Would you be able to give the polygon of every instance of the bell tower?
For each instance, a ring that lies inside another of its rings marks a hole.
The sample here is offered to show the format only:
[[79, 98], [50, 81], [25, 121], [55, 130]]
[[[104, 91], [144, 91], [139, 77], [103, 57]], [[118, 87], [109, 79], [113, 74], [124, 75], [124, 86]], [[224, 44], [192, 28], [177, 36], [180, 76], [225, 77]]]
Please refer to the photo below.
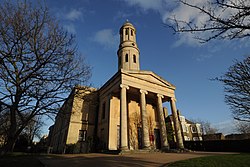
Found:
[[127, 21], [121, 26], [119, 34], [120, 34], [120, 43], [119, 48], [117, 52], [118, 58], [118, 71], [119, 69], [132, 70], [140, 70], [139, 55], [140, 54], [139, 50], [137, 46], [136, 39], [136, 30], [132, 24]]

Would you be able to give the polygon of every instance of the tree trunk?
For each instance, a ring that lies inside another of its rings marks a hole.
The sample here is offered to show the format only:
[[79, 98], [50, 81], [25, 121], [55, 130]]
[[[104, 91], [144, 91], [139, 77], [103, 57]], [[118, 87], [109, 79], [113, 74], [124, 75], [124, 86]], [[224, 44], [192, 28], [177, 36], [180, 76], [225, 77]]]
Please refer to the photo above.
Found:
[[6, 153], [13, 152], [13, 151], [17, 137], [14, 137], [18, 135], [15, 135], [17, 130], [16, 114], [16, 109], [13, 107], [11, 107], [10, 110], [10, 126], [7, 133], [7, 139], [6, 143], [4, 147], [4, 153]]
[[3, 154], [10, 153], [12, 153], [14, 149], [16, 141], [17, 141], [18, 137], [21, 133], [24, 128], [25, 127], [22, 127], [20, 128], [16, 131], [17, 132], [13, 131], [9, 132], [7, 137], [7, 141], [5, 145], [3, 150]]
[[15, 140], [15, 137], [10, 137], [12, 138], [8, 138], [5, 146], [4, 147], [3, 154], [4, 152], [4, 154], [13, 152], [16, 140], [18, 139], [16, 138]]
[[7, 140], [3, 150], [4, 154], [13, 152], [15, 144], [16, 141], [20, 133], [21, 132], [17, 131], [16, 113], [16, 110], [13, 106], [10, 110], [10, 128], [8, 130], [7, 136]]

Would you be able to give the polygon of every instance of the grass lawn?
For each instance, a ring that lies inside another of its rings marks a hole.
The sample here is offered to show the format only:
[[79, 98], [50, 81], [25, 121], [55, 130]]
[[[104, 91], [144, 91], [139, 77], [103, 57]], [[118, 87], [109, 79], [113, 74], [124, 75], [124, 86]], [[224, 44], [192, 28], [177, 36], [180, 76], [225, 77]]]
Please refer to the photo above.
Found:
[[234, 154], [232, 155], [221, 155], [204, 157], [191, 159], [177, 162], [169, 164], [168, 167], [250, 167], [250, 154]]
[[23, 154], [25, 153], [19, 153], [21, 154], [13, 153], [15, 154], [7, 155], [0, 157], [0, 166], [3, 167], [43, 167], [43, 166], [37, 158], [37, 156], [33, 155]]

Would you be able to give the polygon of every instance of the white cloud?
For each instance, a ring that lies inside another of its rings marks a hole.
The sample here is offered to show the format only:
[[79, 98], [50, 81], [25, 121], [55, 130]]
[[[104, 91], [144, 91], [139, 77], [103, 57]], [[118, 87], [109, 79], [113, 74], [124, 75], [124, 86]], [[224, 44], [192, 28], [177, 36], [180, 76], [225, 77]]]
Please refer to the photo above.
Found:
[[[161, 15], [162, 21], [167, 24], [171, 24], [171, 21], [167, 18], [174, 17], [178, 20], [181, 20], [185, 22], [192, 22], [192, 23], [197, 25], [198, 26], [202, 26], [206, 23], [207, 24], [212, 23], [208, 21], [209, 17], [198, 10], [196, 9], [183, 4], [176, 1], [164, 0], [121, 0], [132, 6], [136, 6], [144, 10], [153, 10], [157, 12]], [[175, 47], [182, 45], [196, 46], [200, 46], [201, 44], [196, 38], [196, 37], [203, 38], [205, 39], [211, 35], [211, 33], [209, 32], [197, 32], [195, 33], [182, 33], [178, 35], [178, 40], [172, 45]], [[229, 17], [236, 12], [237, 12], [237, 9], [223, 9], [217, 6], [218, 7], [215, 7], [213, 12], [217, 15], [224, 18]], [[195, 6], [205, 7], [205, 8], [209, 9], [213, 0], [187, 0], [187, 2]], [[225, 3], [230, 3], [230, 1], [236, 3], [240, 1], [238, 0], [225, 0]], [[250, 1], [243, 2], [247, 5], [250, 5]]]
[[145, 10], [149, 10], [150, 9], [159, 11], [159, 9], [160, 11], [162, 7], [162, 3], [165, 1], [163, 0], [123, 0], [126, 2], [130, 5], [132, 5], [130, 6], [136, 5], [140, 7]]
[[70, 23], [65, 23], [63, 26], [66, 31], [73, 34], [76, 34], [76, 29], [74, 24]]
[[201, 46], [202, 44], [192, 36], [194, 35], [190, 33], [185, 33], [183, 34], [178, 34], [178, 38], [172, 45], [172, 47], [178, 47], [182, 45], [197, 46]]
[[[166, 10], [162, 15], [162, 19], [164, 23], [168, 24], [172, 24], [171, 20], [168, 19], [170, 18], [174, 18], [178, 20], [181, 20], [185, 22], [192, 22], [197, 25], [200, 26], [208, 20], [209, 18], [205, 15], [201, 13], [197, 10], [186, 5], [179, 3], [179, 4], [175, 6], [172, 10]], [[202, 44], [196, 39], [197, 35], [199, 37], [204, 37], [204, 38], [209, 35], [205, 32], [199, 33], [200, 32], [196, 33], [183, 33], [178, 35], [178, 39], [179, 38], [174, 45], [175, 46], [185, 45], [194, 46], [199, 46]], [[207, 3], [207, 1], [211, 1], [209, 0], [189, 0], [188, 2], [196, 6], [201, 6]], [[184, 24], [178, 23], [180, 24], [179, 26], [181, 27], [186, 25]]]
[[117, 43], [119, 43], [119, 35], [114, 33], [112, 30], [113, 29], [105, 29], [101, 30], [95, 33], [95, 34], [92, 40], [95, 42], [99, 43], [101, 45], [105, 48], [117, 48]]
[[59, 20], [61, 20], [62, 24], [64, 29], [70, 33], [75, 34], [76, 34], [76, 28], [78, 21], [83, 21], [83, 8], [74, 8], [70, 9], [66, 7], [62, 8], [57, 8], [56, 11], [56, 15]]
[[[176, 16], [180, 19], [186, 20], [190, 20], [195, 19], [196, 16], [200, 16], [198, 12], [195, 10], [186, 6], [179, 4], [178, 3], [178, 6], [176, 1], [162, 0], [122, 0], [124, 1], [129, 5], [133, 6], [137, 6], [142, 9], [145, 10], [153, 10], [157, 12], [161, 15], [162, 20], [164, 23], [168, 23], [167, 20], [170, 16]], [[201, 45], [195, 38], [194, 40], [193, 34], [185, 33], [187, 34], [181, 34], [178, 36], [178, 40], [173, 44], [173, 47], [178, 47], [182, 45], [187, 45], [194, 46]], [[194, 4], [199, 4], [203, 2], [203, 0], [190, 0], [197, 3]]]
[[81, 19], [83, 14], [82, 13], [81, 9], [72, 9], [67, 13], [65, 15], [65, 19], [72, 21], [75, 21]]
[[66, 7], [62, 8], [57, 8], [56, 11], [56, 16], [61, 20], [70, 21], [72, 22], [80, 20], [84, 19], [83, 18], [83, 8], [72, 8], [70, 9]]
[[[181, 22], [178, 23], [180, 28], [183, 27], [189, 27], [184, 24], [187, 23], [191, 23], [196, 26], [202, 28], [206, 25], [206, 27], [213, 27], [214, 22], [211, 22], [211, 21], [208, 15], [203, 12], [200, 12], [200, 10], [190, 7], [181, 3], [179, 3], [171, 10], [166, 10], [162, 17], [163, 22], [168, 23], [166, 24], [171, 24], [171, 21], [167, 18], [176, 18], [174, 19], [183, 21], [183, 25]], [[212, 9], [213, 14], [218, 17], [222, 18], [227, 19], [236, 13], [240, 11], [239, 10], [235, 8], [222, 8], [218, 5], [214, 5], [213, 0], [187, 0], [187, 3], [191, 4], [191, 5], [203, 8], [208, 11]], [[198, 43], [196, 43], [197, 39], [194, 38], [198, 37], [201, 39], [207, 39], [212, 36], [214, 35], [212, 31], [200, 31], [202, 32], [188, 33], [183, 33], [179, 34], [179, 41], [176, 43], [181, 43], [181, 41], [183, 41], [187, 40], [187, 44], [193, 46], [197, 46]], [[239, 3], [239, 0], [225, 0], [224, 4], [225, 3], [231, 4], [233, 1], [235, 4]], [[244, 1], [245, 5], [249, 5], [250, 1]], [[225, 36], [231, 33], [232, 32], [228, 32], [228, 34], [224, 34]]]

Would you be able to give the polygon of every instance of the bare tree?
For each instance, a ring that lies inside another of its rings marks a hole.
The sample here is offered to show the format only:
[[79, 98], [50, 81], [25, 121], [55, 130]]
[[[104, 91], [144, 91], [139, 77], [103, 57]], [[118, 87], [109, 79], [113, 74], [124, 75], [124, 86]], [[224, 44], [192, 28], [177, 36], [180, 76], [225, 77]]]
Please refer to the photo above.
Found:
[[7, 135], [6, 136], [8, 128], [9, 124], [9, 121], [8, 112], [7, 108], [0, 103], [0, 139], [3, 144], [4, 142], [4, 144], [0, 145], [1, 147], [5, 144], [6, 141]]
[[236, 128], [240, 133], [245, 134], [249, 134], [250, 132], [250, 122], [244, 122], [240, 121], [236, 123]]
[[77, 84], [84, 84], [90, 78], [90, 68], [81, 59], [76, 46], [75, 37], [69, 34], [60, 26], [55, 18], [51, 17], [47, 8], [42, 5], [35, 7], [25, 1], [23, 3], [21, 0], [13, 4], [6, 1], [0, 5], [0, 103], [5, 112], [8, 114], [8, 126], [6, 131], [7, 141], [3, 152], [9, 152], [13, 150], [16, 139], [34, 117], [44, 115], [51, 116], [51, 114], [56, 113], [61, 104], [65, 99], [67, 93]]
[[192, 120], [192, 122], [195, 122], [200, 124], [201, 126], [202, 133], [207, 135], [208, 134], [214, 134], [218, 132], [218, 129], [213, 127], [212, 127], [210, 122], [198, 119], [199, 120]]
[[230, 107], [231, 108], [234, 119], [241, 121], [243, 121], [250, 122], [250, 57], [245, 58], [242, 62], [238, 61], [235, 61], [234, 65], [232, 65], [229, 69], [227, 73], [226, 73], [221, 77], [215, 79], [221, 81], [224, 85], [224, 89], [226, 94], [225, 97], [225, 101]]
[[27, 137], [28, 143], [30, 145], [31, 145], [35, 137], [39, 138], [40, 140], [42, 137], [42, 130], [41, 130], [44, 125], [44, 123], [41, 116], [37, 116], [33, 118], [24, 129], [22, 133], [23, 134]]
[[[178, 16], [172, 15], [169, 19], [169, 26], [177, 33], [187, 32], [188, 33], [197, 33], [196, 38], [202, 42], [207, 42], [213, 39], [241, 39], [246, 38], [250, 36], [250, 1], [242, 0], [219, 0], [211, 1], [213, 0], [199, 1], [181, 0], [177, 0], [180, 4], [193, 10], [197, 12], [198, 17], [185, 20], [181, 19], [178, 19]], [[224, 88], [226, 93], [225, 97], [225, 101], [230, 107], [236, 120], [246, 121], [250, 122], [250, 58], [249, 56], [242, 62], [236, 61], [229, 69], [227, 73], [221, 77], [215, 79], [220, 81], [224, 84]]]
[[[250, 2], [247, 0], [209, 0], [201, 1], [181, 0], [177, 0], [179, 3], [179, 5], [182, 5], [194, 11], [198, 15], [197, 18], [191, 18], [187, 19], [179, 18], [179, 16], [173, 15], [168, 18], [168, 22], [169, 22], [168, 26], [172, 28], [175, 33], [189, 32], [190, 33], [197, 33], [196, 38], [202, 42], [206, 42], [215, 39], [227, 39], [244, 38], [250, 36]], [[204, 37], [204, 32], [206, 34]]]

